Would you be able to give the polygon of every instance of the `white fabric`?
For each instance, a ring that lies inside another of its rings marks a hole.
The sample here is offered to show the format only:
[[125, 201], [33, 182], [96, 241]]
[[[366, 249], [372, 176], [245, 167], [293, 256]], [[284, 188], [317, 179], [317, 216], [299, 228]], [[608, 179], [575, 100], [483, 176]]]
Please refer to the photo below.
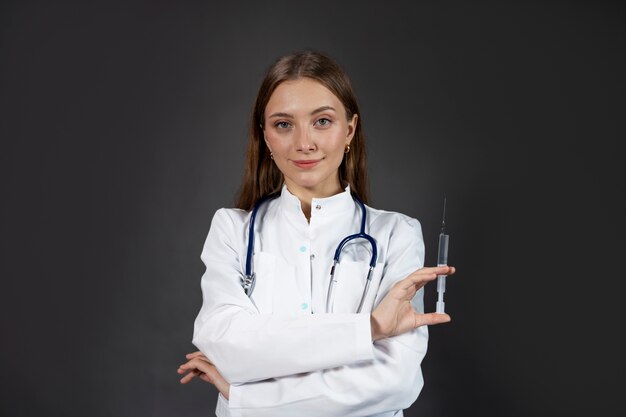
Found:
[[[426, 352], [428, 335], [426, 327], [372, 343], [369, 314], [394, 283], [423, 266], [424, 246], [419, 222], [402, 214], [367, 208], [366, 232], [377, 241], [378, 261], [362, 314], [355, 313], [363, 291], [371, 254], [368, 242], [360, 239], [346, 245], [336, 271], [337, 284], [332, 315], [325, 312], [330, 269], [336, 247], [344, 237], [359, 232], [362, 212], [351, 196], [349, 188], [334, 197], [313, 200], [310, 224], [306, 221], [297, 198], [284, 187], [280, 197], [264, 204], [257, 214], [253, 266], [258, 281], [252, 297], [248, 298], [241, 287], [240, 278], [244, 275], [250, 213], [236, 209], [220, 209], [215, 213], [201, 257], [207, 269], [201, 280], [203, 304], [194, 325], [193, 344], [206, 355], [231, 384], [229, 402], [220, 396], [216, 412], [218, 417], [237, 416], [305, 417], [398, 416], [415, 401], [423, 385], [420, 364]], [[413, 299], [415, 309], [423, 313], [423, 289]]]

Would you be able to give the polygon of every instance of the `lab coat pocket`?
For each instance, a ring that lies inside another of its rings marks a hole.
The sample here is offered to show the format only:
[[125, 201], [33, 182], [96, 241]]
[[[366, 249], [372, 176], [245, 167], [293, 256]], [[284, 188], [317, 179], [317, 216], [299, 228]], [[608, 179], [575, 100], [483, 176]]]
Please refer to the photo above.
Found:
[[273, 304], [273, 313], [292, 315], [302, 314], [302, 305], [306, 304], [306, 299], [298, 288], [296, 265], [291, 264], [281, 257], [276, 257], [276, 263], [272, 305]]
[[[339, 263], [336, 268], [335, 273], [336, 285], [335, 283], [333, 310], [334, 313], [355, 313], [360, 303], [366, 283], [369, 269], [369, 262], [356, 262], [344, 260]], [[373, 305], [381, 280], [383, 268], [383, 263], [378, 263], [375, 267], [372, 276], [370, 284], [361, 312], [366, 313], [371, 312]]]
[[297, 313], [303, 299], [297, 287], [295, 266], [290, 264], [282, 258], [267, 252], [259, 252], [255, 254], [255, 262], [256, 284], [255, 289], [251, 297], [257, 308], [260, 314], [266, 314], [275, 313], [282, 314], [293, 314]]
[[270, 253], [262, 252], [254, 253], [254, 271], [256, 275], [256, 281], [254, 290], [251, 297], [260, 314], [268, 314], [272, 313], [272, 301], [275, 284], [276, 257]]

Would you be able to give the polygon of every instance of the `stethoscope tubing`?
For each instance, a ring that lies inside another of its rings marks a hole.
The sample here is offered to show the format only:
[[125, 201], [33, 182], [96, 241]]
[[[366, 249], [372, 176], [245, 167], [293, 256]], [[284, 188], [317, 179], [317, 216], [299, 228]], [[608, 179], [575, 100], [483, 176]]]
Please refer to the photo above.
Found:
[[[358, 197], [353, 195], [353, 199], [359, 206], [362, 212], [360, 228], [360, 232], [346, 237], [340, 242], [335, 251], [333, 259], [333, 263], [330, 272], [330, 276], [329, 287], [327, 295], [326, 312], [331, 313], [333, 309], [334, 299], [334, 288], [337, 282], [335, 275], [335, 268], [340, 262], [341, 253], [345, 245], [349, 242], [356, 239], [366, 239], [370, 244], [372, 253], [363, 293], [357, 310], [357, 314], [361, 312], [366, 297], [368, 292], [372, 276], [377, 260], [377, 246], [375, 240], [365, 232], [366, 218], [366, 209], [364, 204]], [[257, 202], [252, 211], [248, 228], [248, 244], [246, 257], [245, 274], [242, 278], [242, 285], [246, 295], [251, 296], [255, 288], [256, 280], [256, 274], [252, 271], [254, 250], [254, 240], [255, 234], [254, 230], [257, 214], [259, 209], [265, 202], [278, 196], [276, 193], [263, 198]]]

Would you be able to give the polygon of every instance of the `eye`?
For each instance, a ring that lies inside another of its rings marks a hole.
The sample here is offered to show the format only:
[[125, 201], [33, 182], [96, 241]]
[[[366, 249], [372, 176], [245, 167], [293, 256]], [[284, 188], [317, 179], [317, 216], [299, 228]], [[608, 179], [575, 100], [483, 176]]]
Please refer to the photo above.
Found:
[[291, 127], [291, 125], [289, 122], [283, 121], [278, 121], [274, 123], [274, 126], [278, 129], [287, 129]]
[[321, 118], [316, 121], [316, 124], [322, 127], [324, 127], [328, 126], [332, 123], [330, 119], [326, 118]]

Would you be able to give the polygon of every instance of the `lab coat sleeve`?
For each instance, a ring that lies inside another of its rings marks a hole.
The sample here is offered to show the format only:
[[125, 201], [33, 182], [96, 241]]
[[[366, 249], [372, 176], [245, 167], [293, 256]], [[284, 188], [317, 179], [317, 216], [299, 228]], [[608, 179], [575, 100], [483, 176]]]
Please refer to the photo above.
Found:
[[236, 239], [244, 240], [245, 213], [241, 211], [221, 209], [215, 215], [201, 257], [207, 268], [201, 280], [203, 304], [194, 324], [193, 344], [209, 358], [226, 380], [232, 383], [241, 383], [325, 369], [372, 360], [374, 356], [371, 337], [369, 314], [329, 314], [292, 316], [273, 314], [260, 314], [243, 290], [239, 279], [243, 276], [241, 253], [245, 254], [243, 244]]
[[[374, 343], [374, 360], [366, 363], [340, 366], [336, 368], [245, 384], [231, 386], [229, 406], [231, 416], [280, 417], [294, 416], [305, 417], [352, 417], [377, 415], [407, 408], [416, 400], [423, 385], [420, 364], [426, 353], [428, 332], [425, 326], [395, 337], [383, 339]], [[388, 264], [385, 268], [383, 283], [379, 289], [376, 299], [378, 303], [393, 284], [415, 270], [423, 266], [424, 248], [419, 222], [411, 219], [397, 229], [391, 240]], [[413, 301], [414, 309], [423, 313], [423, 289], [418, 291]]]

